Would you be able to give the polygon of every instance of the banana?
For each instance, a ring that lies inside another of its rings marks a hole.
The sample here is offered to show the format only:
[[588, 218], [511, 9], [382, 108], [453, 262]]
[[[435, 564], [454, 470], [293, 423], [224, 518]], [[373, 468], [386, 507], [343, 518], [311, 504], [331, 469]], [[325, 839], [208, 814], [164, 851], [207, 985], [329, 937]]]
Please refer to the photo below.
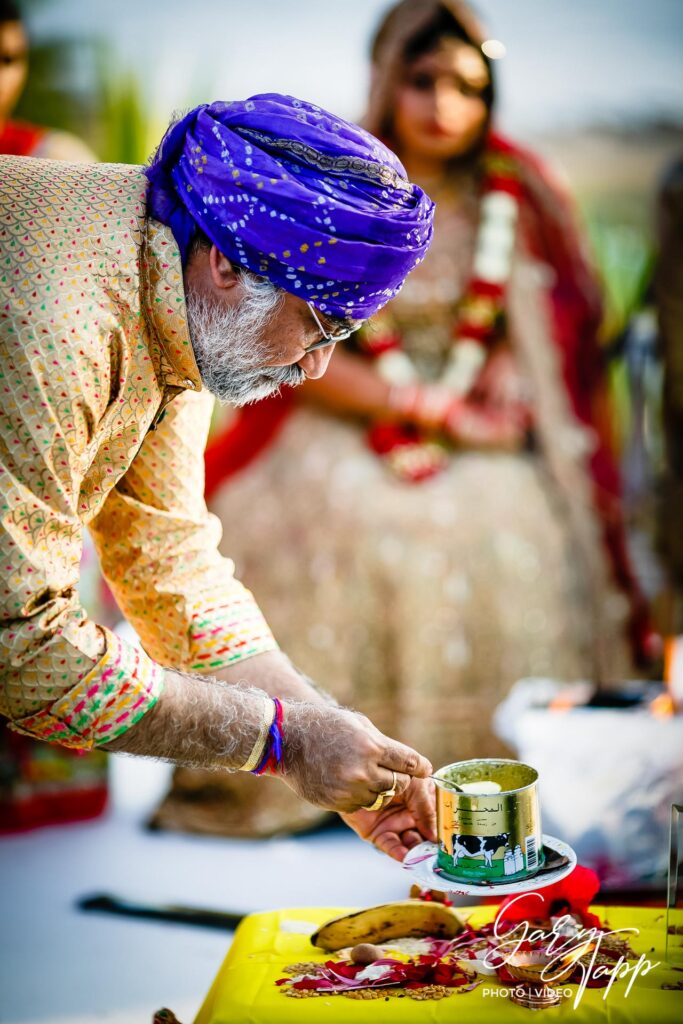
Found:
[[381, 943], [390, 939], [408, 937], [425, 937], [452, 938], [463, 929], [464, 923], [454, 909], [437, 902], [411, 899], [372, 907], [333, 919], [322, 926], [310, 939], [313, 945], [328, 951], [333, 951], [363, 943]]

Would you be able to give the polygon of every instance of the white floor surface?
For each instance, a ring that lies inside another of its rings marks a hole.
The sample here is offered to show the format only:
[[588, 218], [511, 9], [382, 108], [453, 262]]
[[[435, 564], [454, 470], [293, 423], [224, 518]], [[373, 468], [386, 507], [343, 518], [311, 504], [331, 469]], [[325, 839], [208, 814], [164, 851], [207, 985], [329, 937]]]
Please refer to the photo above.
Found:
[[410, 879], [404, 870], [347, 831], [336, 830], [306, 837], [253, 842], [146, 832], [141, 825], [167, 784], [168, 766], [121, 757], [112, 757], [112, 806], [107, 816], [92, 823], [49, 828], [0, 839], [0, 1024], [149, 1024], [154, 1010], [168, 1005], [185, 1024], [192, 1021], [230, 943], [231, 935], [201, 928], [148, 922], [77, 911], [74, 901], [86, 894], [103, 891], [150, 903], [174, 903], [244, 912], [290, 906], [353, 906], [406, 897]]

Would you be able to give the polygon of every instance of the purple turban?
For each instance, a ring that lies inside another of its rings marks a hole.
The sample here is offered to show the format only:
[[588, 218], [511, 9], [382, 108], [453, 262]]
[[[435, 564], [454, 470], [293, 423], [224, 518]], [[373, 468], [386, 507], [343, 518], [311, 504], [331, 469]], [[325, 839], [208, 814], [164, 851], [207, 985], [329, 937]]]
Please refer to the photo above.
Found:
[[332, 315], [361, 320], [372, 315], [399, 291], [407, 274], [421, 261], [432, 239], [433, 203], [418, 186], [410, 183], [398, 158], [370, 133], [310, 103], [279, 94], [265, 94], [243, 101], [198, 106], [167, 131], [146, 173], [149, 180], [148, 213], [172, 228], [184, 262], [197, 227], [231, 260]]

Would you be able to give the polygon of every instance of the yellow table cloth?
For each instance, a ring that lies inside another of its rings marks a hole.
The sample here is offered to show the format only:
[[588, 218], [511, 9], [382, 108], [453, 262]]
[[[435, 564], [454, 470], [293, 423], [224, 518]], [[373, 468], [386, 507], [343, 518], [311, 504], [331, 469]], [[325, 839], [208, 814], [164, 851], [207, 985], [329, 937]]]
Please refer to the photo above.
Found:
[[[332, 957], [311, 946], [309, 936], [319, 924], [350, 910], [342, 908], [298, 908], [249, 915], [238, 928], [232, 945], [194, 1024], [300, 1024], [367, 1024], [403, 1024], [437, 1024], [461, 1020], [467, 1024], [497, 1024], [502, 1020], [532, 1023], [531, 1011], [512, 1003], [508, 998], [486, 995], [484, 990], [500, 987], [494, 977], [470, 992], [454, 991], [453, 995], [438, 1001], [418, 1001], [408, 998], [356, 1000], [338, 996], [287, 998], [274, 982], [285, 975], [282, 968], [297, 962], [323, 961]], [[595, 1022], [665, 1024], [683, 1023], [683, 991], [663, 990], [662, 985], [683, 982], [683, 974], [664, 963], [665, 911], [657, 908], [595, 907], [595, 911], [610, 929], [636, 927], [640, 933], [629, 938], [634, 950], [660, 965], [636, 979], [627, 998], [624, 994], [629, 980], [617, 980], [604, 1000], [605, 989], [586, 989], [577, 1009], [573, 997], [560, 1005], [543, 1011], [543, 1021], [565, 1020], [580, 1024]], [[475, 927], [492, 920], [497, 908], [490, 906], [463, 910]], [[576, 993], [577, 986], [564, 986]]]

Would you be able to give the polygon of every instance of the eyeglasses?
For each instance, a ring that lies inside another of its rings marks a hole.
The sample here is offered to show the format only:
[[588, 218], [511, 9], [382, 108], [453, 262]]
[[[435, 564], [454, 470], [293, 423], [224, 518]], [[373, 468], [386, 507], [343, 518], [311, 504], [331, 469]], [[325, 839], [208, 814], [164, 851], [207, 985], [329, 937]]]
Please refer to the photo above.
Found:
[[322, 323], [312, 303], [308, 300], [307, 304], [314, 319], [322, 335], [321, 340], [307, 347], [306, 351], [307, 353], [321, 348], [330, 346], [347, 339], [362, 326], [362, 322], [352, 327], [338, 331], [333, 334], [328, 332]]

